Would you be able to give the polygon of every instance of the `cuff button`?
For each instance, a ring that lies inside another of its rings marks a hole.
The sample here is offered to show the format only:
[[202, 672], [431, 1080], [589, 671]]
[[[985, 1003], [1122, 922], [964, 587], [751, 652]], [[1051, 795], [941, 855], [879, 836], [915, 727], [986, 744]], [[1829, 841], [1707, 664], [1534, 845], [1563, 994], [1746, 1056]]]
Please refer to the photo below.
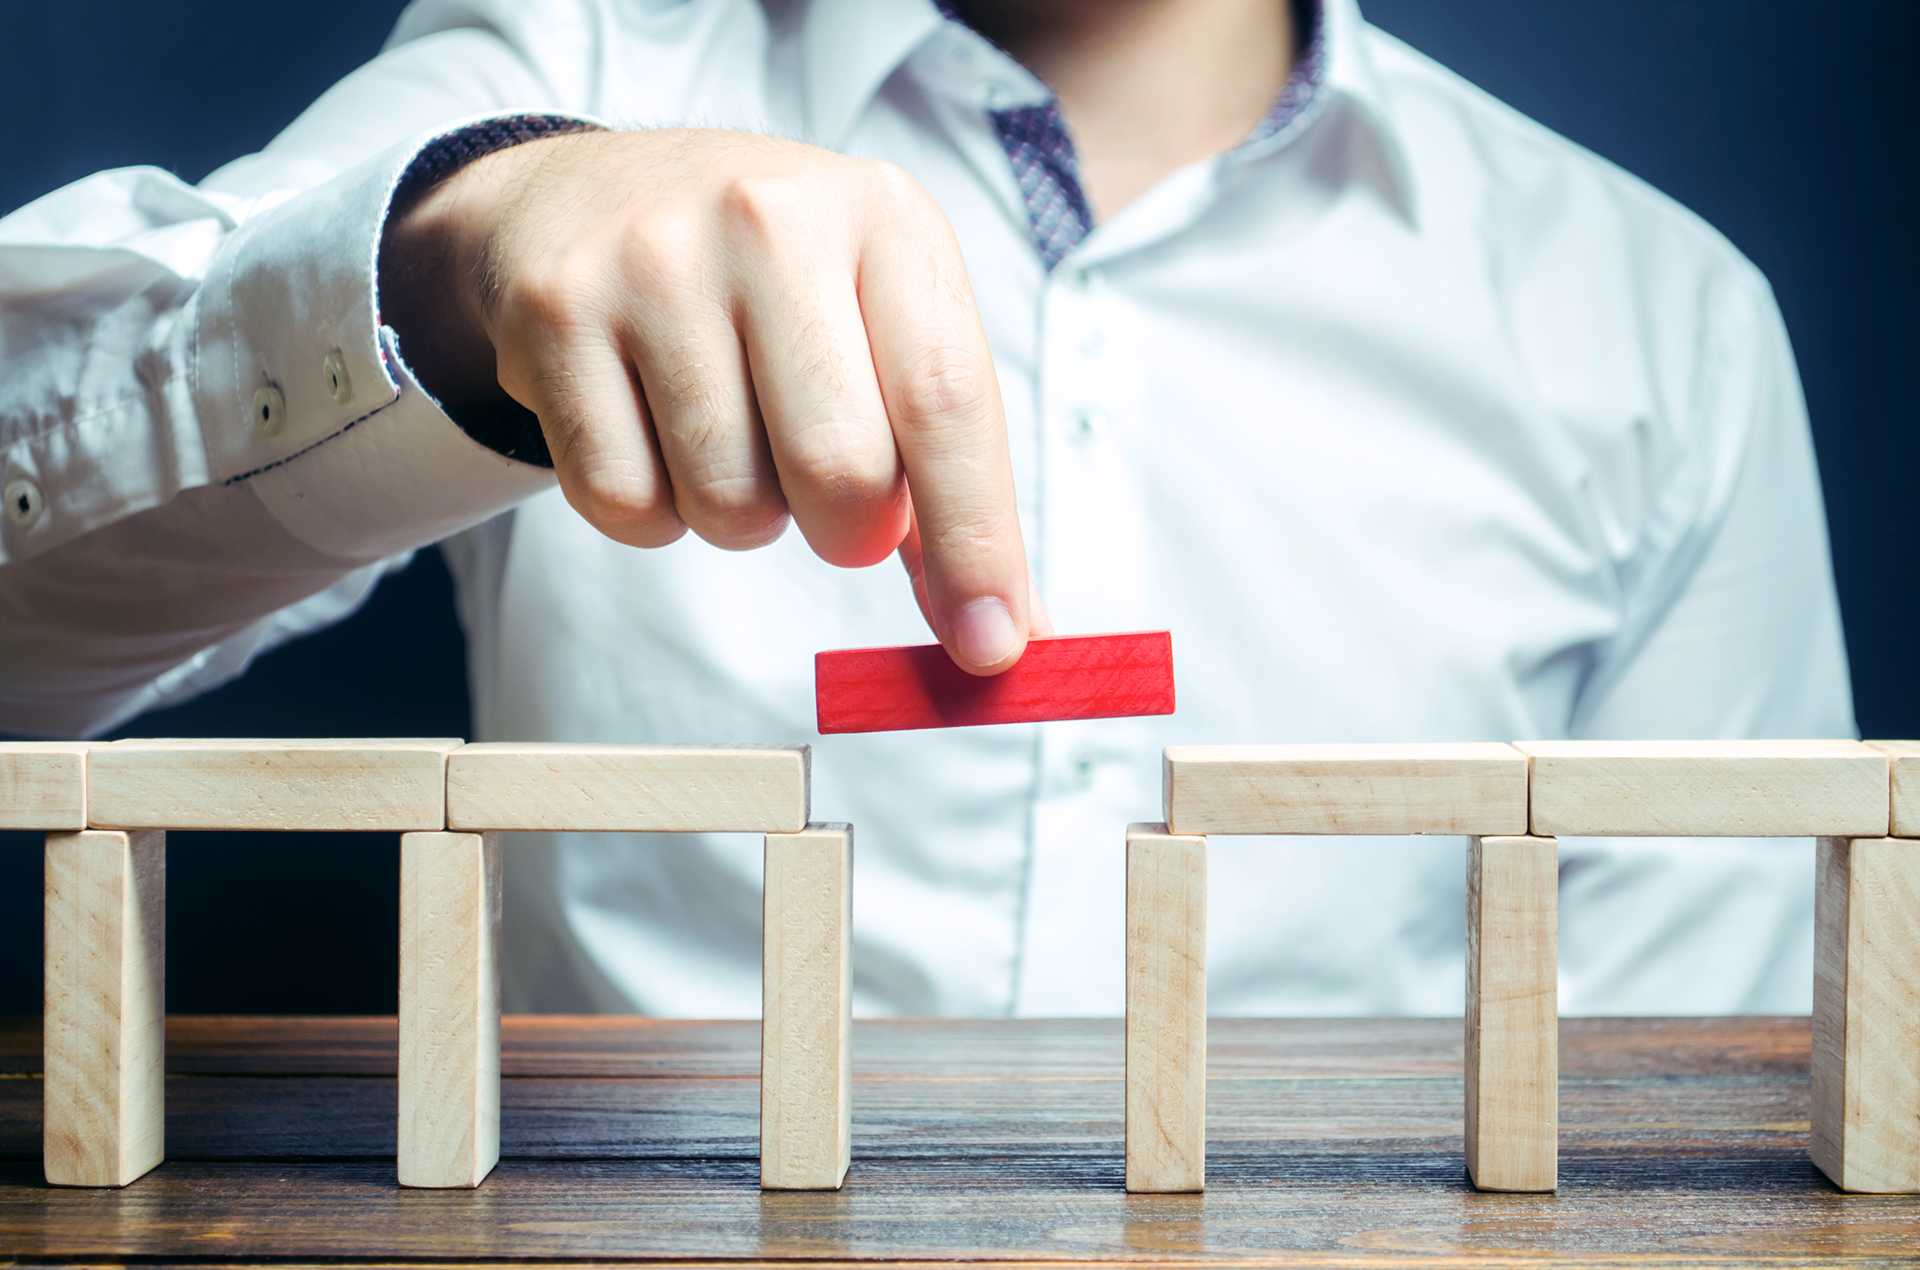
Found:
[[24, 529], [33, 527], [44, 511], [44, 499], [40, 488], [32, 480], [21, 478], [8, 483], [5, 488], [4, 495], [8, 517], [17, 525]]
[[286, 407], [284, 397], [279, 389], [269, 386], [257, 390], [253, 398], [253, 417], [255, 425], [262, 434], [269, 437], [277, 436], [285, 426]]
[[344, 405], [351, 401], [353, 394], [351, 383], [343, 354], [337, 349], [325, 355], [322, 368], [323, 378], [333, 399], [336, 403]]

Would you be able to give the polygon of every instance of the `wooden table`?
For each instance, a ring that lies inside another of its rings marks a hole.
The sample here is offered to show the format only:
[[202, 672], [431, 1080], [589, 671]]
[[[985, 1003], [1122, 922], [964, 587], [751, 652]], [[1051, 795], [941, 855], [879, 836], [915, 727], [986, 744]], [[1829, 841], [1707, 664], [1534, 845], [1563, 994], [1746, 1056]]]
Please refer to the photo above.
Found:
[[1809, 1028], [1806, 1019], [1568, 1020], [1562, 1025], [1562, 1190], [1551, 1196], [1476, 1194], [1463, 1179], [1460, 1023], [1434, 1020], [1214, 1021], [1210, 1056], [1208, 1192], [1198, 1196], [1127, 1196], [1121, 1188], [1122, 1040], [1119, 1022], [888, 1021], [856, 1024], [855, 1161], [841, 1193], [762, 1193], [757, 1186], [757, 1024], [527, 1016], [506, 1020], [501, 1166], [477, 1192], [401, 1191], [394, 1182], [395, 1026], [392, 1019], [175, 1018], [169, 1022], [168, 1163], [123, 1191], [55, 1190], [41, 1182], [37, 1019], [0, 1026], [0, 1260], [373, 1261], [587, 1260], [896, 1261], [928, 1260], [1230, 1262], [1380, 1266], [1430, 1261], [1521, 1266], [1835, 1262], [1912, 1265], [1920, 1256], [1920, 1198], [1838, 1194], [1808, 1162]]

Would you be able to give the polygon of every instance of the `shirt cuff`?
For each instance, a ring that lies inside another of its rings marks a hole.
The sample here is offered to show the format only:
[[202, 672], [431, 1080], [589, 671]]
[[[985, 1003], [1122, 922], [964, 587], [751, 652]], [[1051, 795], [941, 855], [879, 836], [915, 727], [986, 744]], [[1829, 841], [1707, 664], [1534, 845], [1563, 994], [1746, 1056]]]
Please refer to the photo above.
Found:
[[394, 147], [242, 224], [201, 287], [194, 335], [193, 392], [213, 484], [251, 483], [261, 502], [291, 533], [316, 549], [347, 559], [372, 560], [402, 552], [464, 529], [552, 485], [551, 470], [505, 456], [469, 437], [416, 381], [378, 312], [377, 265], [383, 226], [397, 198], [422, 190], [461, 163], [491, 151], [460, 142], [477, 134], [531, 140], [530, 120], [553, 121], [551, 131], [597, 124], [565, 116], [514, 116], [464, 121]]

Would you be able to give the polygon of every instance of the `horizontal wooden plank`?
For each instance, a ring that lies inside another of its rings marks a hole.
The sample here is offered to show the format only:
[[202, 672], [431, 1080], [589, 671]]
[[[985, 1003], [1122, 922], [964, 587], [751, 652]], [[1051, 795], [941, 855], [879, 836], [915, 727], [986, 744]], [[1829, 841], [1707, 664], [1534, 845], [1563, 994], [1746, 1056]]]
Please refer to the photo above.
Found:
[[1920, 741], [1868, 741], [1867, 745], [1889, 757], [1891, 768], [1891, 815], [1890, 836], [1920, 838]]
[[974, 676], [959, 669], [940, 644], [827, 651], [815, 655], [817, 726], [822, 734], [869, 732], [1172, 714], [1176, 705], [1170, 632], [1156, 631], [1031, 639], [1020, 661], [997, 676]]
[[85, 756], [90, 744], [82, 742], [0, 742], [0, 830], [74, 831], [87, 828]]
[[1710, 740], [1704, 741], [1529, 741], [1514, 744], [1531, 759], [1531, 817], [1534, 834], [1561, 836], [1731, 836], [1736, 837], [1885, 836], [1890, 818], [1888, 757], [1854, 740]]
[[461, 744], [458, 738], [384, 739], [136, 739], [95, 746], [87, 759], [89, 815], [94, 827], [120, 829], [311, 831], [392, 831], [437, 830], [444, 826], [446, 755]]
[[1163, 757], [1163, 799], [1167, 825], [1177, 834], [1513, 835], [1526, 833], [1527, 760], [1511, 747], [1498, 743], [1341, 744], [1167, 747]]
[[483, 743], [461, 747], [448, 762], [448, 828], [465, 830], [797, 833], [809, 822], [811, 747], [804, 745], [637, 745], [549, 743]]

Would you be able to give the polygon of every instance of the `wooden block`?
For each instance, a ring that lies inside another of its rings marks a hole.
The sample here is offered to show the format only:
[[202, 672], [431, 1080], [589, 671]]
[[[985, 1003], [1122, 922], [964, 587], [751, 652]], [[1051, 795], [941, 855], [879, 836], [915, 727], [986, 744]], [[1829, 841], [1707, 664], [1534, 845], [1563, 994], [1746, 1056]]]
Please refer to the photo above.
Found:
[[89, 813], [95, 827], [287, 831], [391, 831], [438, 830], [444, 827], [446, 755], [462, 743], [457, 739], [321, 739], [317, 740], [141, 739], [94, 746], [88, 758]]
[[1890, 835], [1896, 837], [1920, 837], [1920, 741], [1866, 741], [1866, 745], [1889, 756], [1891, 767], [1891, 816]]
[[1525, 833], [1527, 818], [1527, 759], [1504, 743], [1330, 744], [1258, 746], [1174, 746], [1163, 751], [1163, 795], [1167, 822], [1175, 834], [1266, 834], [1453, 835]]
[[1557, 1188], [1557, 841], [1547, 837], [1477, 837], [1470, 840], [1468, 858], [1465, 1147], [1468, 1172], [1476, 1188], [1493, 1191], [1548, 1192]]
[[851, 942], [853, 831], [848, 824], [815, 824], [796, 834], [770, 834], [766, 837], [763, 933], [763, 1009], [761, 1087], [761, 1186], [768, 1189], [834, 1190], [843, 1184], [851, 1158]]
[[164, 1155], [165, 944], [165, 833], [78, 832], [49, 833], [45, 846], [44, 1065], [44, 1165], [47, 1182], [61, 1186], [121, 1187], [159, 1165]]
[[1170, 835], [1163, 824], [1132, 824], [1127, 832], [1125, 1185], [1128, 1192], [1198, 1192], [1204, 1190], [1207, 1015], [1206, 966], [1207, 926], [1207, 845], [1205, 837]]
[[528, 831], [727, 832], [794, 833], [806, 828], [810, 806], [810, 747], [762, 745], [637, 745], [546, 743], [484, 743], [461, 747], [448, 760], [448, 826], [453, 829]]
[[1173, 714], [1176, 707], [1169, 631], [1032, 639], [1020, 661], [998, 676], [973, 676], [959, 669], [940, 645], [829, 651], [816, 654], [817, 729], [823, 734], [924, 729], [978, 725]]
[[499, 1160], [501, 845], [497, 834], [420, 832], [402, 834], [398, 1094], [398, 1180], [403, 1187], [477, 1188]]
[[1912, 840], [1822, 838], [1817, 853], [1815, 978], [1814, 982], [1811, 1155], [1817, 1166], [1843, 1191], [1882, 1193], [1920, 1191], [1920, 843]]
[[0, 742], [0, 829], [57, 830], [79, 830], [87, 828], [86, 785], [86, 755], [90, 745], [80, 742]]
[[1531, 758], [1531, 827], [1534, 834], [1565, 836], [1883, 836], [1890, 822], [1888, 757], [1852, 740], [1748, 741], [1533, 741], [1514, 744]]

